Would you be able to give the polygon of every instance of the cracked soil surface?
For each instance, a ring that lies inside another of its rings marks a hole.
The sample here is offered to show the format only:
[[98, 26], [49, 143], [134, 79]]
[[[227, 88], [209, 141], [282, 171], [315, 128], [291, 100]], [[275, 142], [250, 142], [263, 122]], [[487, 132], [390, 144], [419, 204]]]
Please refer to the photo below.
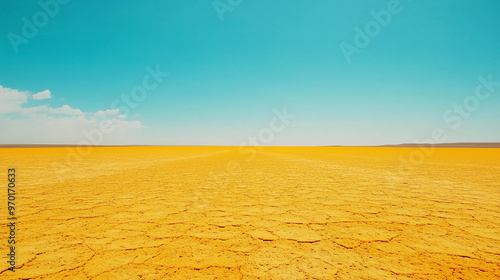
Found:
[[[93, 147], [90, 153], [78, 159], [65, 148], [0, 148], [0, 163], [6, 179], [9, 166], [17, 169], [18, 230], [17, 235], [17, 272], [6, 271], [6, 257], [1, 258], [0, 279], [453, 279], [500, 279], [500, 149], [473, 149], [437, 148], [420, 164], [401, 165], [401, 157], [406, 159], [419, 148], [291, 147], [264, 147], [257, 154], [234, 147]], [[7, 254], [7, 228], [3, 225], [0, 230], [3, 241], [2, 257]]]

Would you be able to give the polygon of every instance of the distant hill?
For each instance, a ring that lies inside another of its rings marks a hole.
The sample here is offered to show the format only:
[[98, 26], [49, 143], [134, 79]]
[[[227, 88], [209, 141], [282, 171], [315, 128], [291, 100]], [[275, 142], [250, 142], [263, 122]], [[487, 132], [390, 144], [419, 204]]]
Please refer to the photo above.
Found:
[[428, 146], [432, 146], [440, 148], [500, 148], [500, 143], [490, 142], [491, 143], [483, 142], [468, 142], [464, 143], [437, 143], [433, 144], [429, 143], [416, 144], [412, 143], [407, 143], [395, 145], [382, 145], [378, 147], [415, 147]]

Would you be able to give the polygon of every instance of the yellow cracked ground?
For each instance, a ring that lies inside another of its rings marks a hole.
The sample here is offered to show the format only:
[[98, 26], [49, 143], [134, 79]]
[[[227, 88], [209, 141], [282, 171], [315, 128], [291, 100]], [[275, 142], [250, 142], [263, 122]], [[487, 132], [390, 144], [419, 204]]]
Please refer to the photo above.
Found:
[[[2, 257], [0, 279], [453, 279], [500, 279], [500, 149], [471, 149], [437, 148], [422, 165], [409, 166], [399, 174], [400, 156], [406, 159], [415, 148], [362, 148], [312, 147], [308, 148], [266, 147], [253, 158], [234, 147], [94, 147], [90, 154], [68, 166], [66, 148], [0, 148], [1, 167], [6, 176], [8, 167], [16, 167], [19, 214], [17, 238], [18, 271], [6, 271], [6, 257]], [[7, 254], [7, 228], [3, 226], [0, 233], [4, 244], [1, 255]], [[6, 200], [6, 181], [2, 192]]]

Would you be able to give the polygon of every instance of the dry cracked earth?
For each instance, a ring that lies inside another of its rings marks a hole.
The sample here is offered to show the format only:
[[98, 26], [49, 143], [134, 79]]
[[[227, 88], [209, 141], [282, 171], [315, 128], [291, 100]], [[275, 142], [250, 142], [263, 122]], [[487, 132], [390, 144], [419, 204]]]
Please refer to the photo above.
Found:
[[[6, 177], [8, 166], [17, 169], [17, 272], [7, 271], [6, 256], [0, 268], [0, 279], [500, 279], [500, 149], [469, 149], [437, 148], [423, 158], [423, 162], [415, 162], [415, 148], [349, 148], [329, 147], [317, 148], [265, 147], [257, 151], [232, 147], [93, 147], [91, 152], [79, 158], [75, 148], [10, 148], [0, 149], [0, 164]], [[2, 257], [7, 253], [7, 228], [2, 225], [0, 233], [3, 242]], [[413, 162], [401, 164], [413, 154]]]

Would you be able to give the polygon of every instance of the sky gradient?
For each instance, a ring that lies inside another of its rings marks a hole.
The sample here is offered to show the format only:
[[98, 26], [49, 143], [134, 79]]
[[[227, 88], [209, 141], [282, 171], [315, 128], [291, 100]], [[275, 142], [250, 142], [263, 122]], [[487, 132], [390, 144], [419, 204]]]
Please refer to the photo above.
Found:
[[[94, 140], [100, 144], [217, 145], [247, 145], [253, 136], [259, 145], [372, 145], [420, 142], [430, 138], [434, 129], [441, 129], [447, 135], [445, 142], [500, 142], [500, 19], [500, 1], [325, 1], [245, 1], [233, 6], [236, 1], [94, 1], [40, 1], [49, 5], [45, 8], [36, 1], [10, 1], [0, 0], [0, 130], [0, 144], [76, 144]], [[141, 92], [141, 87], [147, 93], [127, 103], [124, 98]], [[342, 44], [357, 48], [347, 59]], [[283, 121], [280, 117], [284, 109], [294, 117]], [[113, 125], [111, 131], [99, 128], [104, 123]], [[25, 26], [33, 24], [36, 32]]]

